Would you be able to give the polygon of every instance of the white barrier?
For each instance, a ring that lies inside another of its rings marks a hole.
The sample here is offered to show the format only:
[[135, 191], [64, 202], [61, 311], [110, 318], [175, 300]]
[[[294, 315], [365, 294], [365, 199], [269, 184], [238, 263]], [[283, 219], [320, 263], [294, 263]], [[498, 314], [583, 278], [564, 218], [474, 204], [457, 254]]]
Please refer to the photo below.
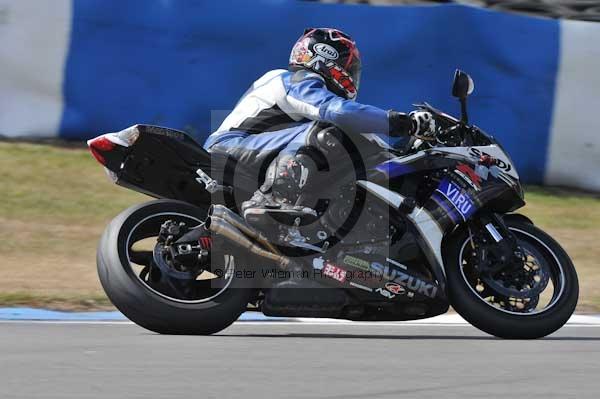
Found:
[[0, 135], [11, 137], [27, 136], [44, 137], [57, 136], [62, 116], [63, 106], [63, 89], [64, 69], [70, 34], [71, 0], [38, 1], [30, 0], [0, 0]]
[[561, 21], [561, 55], [556, 87], [555, 101], [545, 177], [545, 184], [571, 186], [600, 192], [600, 23], [576, 21]]

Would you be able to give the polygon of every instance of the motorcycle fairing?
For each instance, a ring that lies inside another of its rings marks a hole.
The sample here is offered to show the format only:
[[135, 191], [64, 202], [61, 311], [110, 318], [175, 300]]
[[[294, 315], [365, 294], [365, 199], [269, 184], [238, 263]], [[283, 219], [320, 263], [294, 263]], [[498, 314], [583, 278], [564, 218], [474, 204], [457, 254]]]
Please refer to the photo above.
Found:
[[[375, 181], [358, 181], [357, 184], [398, 210], [406, 197], [385, 187], [389, 182], [397, 178], [408, 178], [420, 172], [439, 172], [439, 180], [436, 188], [422, 204], [406, 215], [416, 239], [431, 267], [432, 272], [444, 292], [445, 274], [441, 248], [444, 236], [458, 225], [467, 222], [480, 208], [487, 206], [490, 210], [506, 211], [515, 209], [523, 205], [517, 172], [501, 148], [495, 145], [474, 147], [443, 147], [420, 151], [405, 157], [400, 157], [381, 163], [375, 167]], [[496, 160], [491, 173], [487, 166], [479, 165], [481, 155], [490, 155]]]
[[[479, 160], [482, 155], [489, 155], [496, 159], [496, 162], [501, 171], [514, 179], [519, 179], [519, 176], [513, 164], [503, 150], [495, 144], [487, 146], [461, 147], [438, 147], [431, 149], [426, 149], [410, 155], [402, 157], [397, 157], [377, 165], [375, 169], [387, 175], [388, 179], [392, 179], [397, 177], [406, 175], [418, 170], [422, 170], [427, 168], [424, 161], [434, 168], [437, 166], [432, 164], [432, 157], [438, 155], [446, 159], [464, 160], [472, 163]], [[417, 161], [423, 161], [418, 164]]]
[[[158, 198], [168, 198], [196, 203], [205, 199], [208, 194], [195, 180], [196, 169], [200, 168], [210, 171], [211, 161], [210, 155], [186, 133], [173, 129], [156, 126], [139, 124], [128, 128], [120, 132], [106, 134], [107, 139], [115, 144], [112, 148], [101, 154], [105, 160], [104, 165], [116, 184]], [[119, 140], [119, 135], [124, 132], [134, 133], [135, 138], [128, 143]]]
[[[452, 180], [452, 184], [457, 184], [461, 186], [461, 194], [473, 201], [475, 205], [464, 219], [460, 213], [450, 212], [450, 217], [454, 222], [452, 226], [456, 225], [457, 219], [464, 221], [473, 214], [476, 209], [487, 205], [492, 212], [510, 212], [524, 205], [523, 194], [518, 178], [518, 174], [509, 158], [499, 146], [495, 145], [471, 147], [439, 147], [421, 151], [405, 157], [398, 157], [379, 164], [371, 171], [370, 180], [385, 186], [397, 179], [408, 178], [422, 172], [429, 172], [439, 170], [446, 170], [448, 177]], [[480, 165], [479, 160], [482, 155], [491, 155], [496, 163], [489, 167]], [[459, 170], [461, 166], [466, 168], [471, 176], [467, 176]], [[486, 172], [483, 177], [477, 175], [482, 168]], [[437, 190], [443, 192], [447, 184]], [[473, 182], [473, 178], [481, 181]], [[436, 199], [440, 199], [438, 194]]]
[[[417, 207], [409, 214], [405, 216], [411, 223], [411, 229], [417, 242], [422, 249], [424, 254], [431, 266], [433, 274], [438, 282], [442, 293], [445, 293], [445, 274], [441, 249], [444, 232], [442, 228], [431, 213], [426, 208]], [[394, 209], [399, 209], [406, 197], [377, 184], [362, 180], [358, 180], [357, 184], [389, 205]]]

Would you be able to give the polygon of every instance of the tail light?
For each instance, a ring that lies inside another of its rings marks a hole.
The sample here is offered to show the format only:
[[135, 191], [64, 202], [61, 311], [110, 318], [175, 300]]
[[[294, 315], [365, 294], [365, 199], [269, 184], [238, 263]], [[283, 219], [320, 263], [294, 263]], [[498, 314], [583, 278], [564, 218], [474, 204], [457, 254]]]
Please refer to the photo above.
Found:
[[139, 136], [138, 124], [118, 132], [105, 134], [90, 140], [87, 143], [95, 159], [103, 165], [106, 165], [105, 153], [109, 152], [115, 149], [116, 146], [129, 147], [135, 143]]
[[115, 148], [116, 144], [108, 139], [107, 135], [103, 135], [88, 141], [87, 143], [89, 147], [92, 154], [97, 161], [103, 165], [106, 165], [106, 159], [102, 153], [110, 151]]

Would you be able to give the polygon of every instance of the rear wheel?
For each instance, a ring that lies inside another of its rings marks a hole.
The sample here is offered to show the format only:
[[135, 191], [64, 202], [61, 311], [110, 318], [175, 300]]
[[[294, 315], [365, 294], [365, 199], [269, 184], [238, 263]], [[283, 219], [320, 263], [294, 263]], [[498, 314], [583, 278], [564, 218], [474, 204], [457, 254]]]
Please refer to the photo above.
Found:
[[[538, 228], [528, 223], [509, 221], [506, 225], [515, 237], [522, 254], [522, 262], [508, 271], [504, 270], [493, 273], [483, 273], [481, 267], [480, 242], [465, 228], [457, 232], [446, 245], [444, 254], [448, 283], [448, 292], [451, 304], [457, 312], [474, 326], [488, 333], [502, 338], [525, 339], [539, 338], [554, 332], [564, 325], [575, 310], [578, 298], [578, 282], [575, 269], [569, 257], [555, 240]], [[486, 250], [489, 258], [494, 252], [490, 245]]]
[[216, 250], [210, 251], [211, 261], [201, 268], [170, 268], [168, 252], [155, 245], [161, 228], [167, 220], [176, 225], [182, 224], [188, 227], [198, 226], [205, 220], [208, 207], [196, 207], [180, 201], [157, 200], [129, 208], [114, 219], [107, 227], [101, 239], [97, 254], [97, 264], [100, 280], [106, 293], [114, 305], [131, 320], [143, 327], [162, 334], [212, 334], [225, 328], [235, 321], [244, 310], [255, 293], [248, 282], [235, 277], [235, 254]]

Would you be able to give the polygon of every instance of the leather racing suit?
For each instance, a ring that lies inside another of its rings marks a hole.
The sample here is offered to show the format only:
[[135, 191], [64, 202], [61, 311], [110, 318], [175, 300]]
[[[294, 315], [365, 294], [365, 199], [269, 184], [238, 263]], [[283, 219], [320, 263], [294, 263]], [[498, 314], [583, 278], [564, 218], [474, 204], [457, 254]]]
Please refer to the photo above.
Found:
[[319, 75], [309, 70], [290, 71], [279, 69], [268, 72], [252, 84], [217, 130], [209, 136], [204, 145], [205, 150], [234, 153], [237, 149], [256, 152], [273, 151], [280, 153], [268, 168], [266, 180], [250, 202], [254, 207], [267, 200], [264, 195], [269, 195], [268, 201], [274, 201], [294, 206], [310, 174], [297, 156], [299, 149], [307, 143], [307, 135], [317, 133], [324, 124], [338, 129], [349, 135], [357, 135], [361, 133], [379, 133], [395, 135], [408, 135], [414, 127], [414, 123], [406, 114], [393, 111], [386, 111], [377, 107], [363, 104], [340, 97], [328, 89], [324, 79]]

